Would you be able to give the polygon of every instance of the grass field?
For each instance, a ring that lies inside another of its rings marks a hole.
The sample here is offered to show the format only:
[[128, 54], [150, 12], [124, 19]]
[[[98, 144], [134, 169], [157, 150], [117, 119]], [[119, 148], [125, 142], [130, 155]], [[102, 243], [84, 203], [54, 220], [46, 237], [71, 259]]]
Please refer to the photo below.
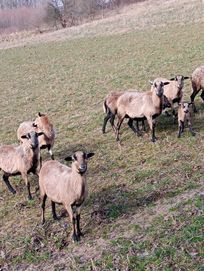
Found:
[[[4, 183], [0, 182], [0, 270], [122, 270], [163, 270], [167, 271], [174, 270], [204, 270], [204, 199], [200, 193], [203, 192], [204, 114], [204, 107], [199, 96], [196, 100], [199, 111], [193, 118], [193, 126], [197, 136], [192, 137], [186, 129], [181, 139], [177, 139], [177, 125], [173, 125], [171, 119], [160, 115], [156, 129], [158, 140], [155, 144], [150, 142], [150, 133], [144, 133], [142, 138], [136, 137], [124, 122], [121, 128], [123, 149], [118, 149], [110, 124], [107, 128], [107, 134], [103, 135], [101, 129], [104, 117], [102, 107], [104, 97], [111, 90], [124, 90], [130, 88], [145, 90], [150, 88], [148, 80], [160, 76], [169, 78], [176, 74], [190, 75], [195, 68], [203, 63], [204, 51], [204, 27], [201, 1], [167, 1], [173, 9], [163, 9], [159, 17], [162, 1], [156, 1], [154, 8], [148, 11], [142, 8], [138, 18], [146, 17], [140, 29], [133, 23], [127, 32], [119, 33], [120, 25], [111, 21], [103, 23], [108, 29], [99, 35], [85, 35], [79, 38], [27, 45], [0, 51], [0, 100], [1, 104], [0, 115], [0, 142], [8, 144], [16, 142], [16, 131], [21, 121], [34, 118], [38, 111], [49, 114], [57, 130], [57, 137], [54, 151], [56, 159], [63, 162], [64, 157], [76, 150], [81, 149], [95, 152], [95, 156], [90, 160], [88, 174], [89, 196], [82, 210], [82, 227], [85, 235], [79, 244], [73, 244], [69, 238], [71, 228], [60, 205], [57, 210], [63, 217], [58, 223], [52, 220], [50, 206], [47, 202], [45, 226], [40, 225], [40, 210], [39, 191], [35, 193], [37, 186], [37, 178], [31, 175], [31, 186], [34, 199], [28, 202], [26, 198], [27, 194], [23, 181], [17, 177], [11, 178], [11, 182], [17, 190], [15, 197], [6, 190]], [[185, 100], [189, 100], [190, 83], [186, 80], [185, 89]], [[49, 159], [49, 155], [43, 150], [43, 159]], [[182, 12], [177, 8], [183, 6]]]

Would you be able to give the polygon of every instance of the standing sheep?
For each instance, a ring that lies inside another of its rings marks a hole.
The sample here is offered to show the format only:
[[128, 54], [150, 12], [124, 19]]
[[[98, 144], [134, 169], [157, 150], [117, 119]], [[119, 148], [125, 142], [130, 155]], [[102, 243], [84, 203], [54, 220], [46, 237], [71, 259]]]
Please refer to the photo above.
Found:
[[17, 131], [17, 137], [20, 142], [23, 142], [22, 135], [31, 131], [42, 132], [43, 132], [42, 136], [39, 137], [39, 139], [40, 149], [44, 149], [47, 148], [49, 153], [50, 153], [51, 158], [54, 159], [54, 154], [53, 156], [52, 149], [54, 144], [55, 136], [55, 131], [52, 124], [46, 115], [42, 114], [39, 111], [37, 118], [36, 117], [35, 121], [26, 121], [22, 123], [21, 123]]
[[72, 156], [68, 156], [65, 160], [73, 162], [71, 168], [56, 161], [49, 160], [43, 164], [39, 174], [39, 180], [40, 192], [42, 204], [42, 214], [41, 218], [43, 224], [45, 220], [44, 216], [46, 197], [50, 198], [52, 203], [52, 210], [53, 218], [57, 219], [55, 208], [55, 203], [59, 203], [63, 204], [69, 215], [72, 225], [72, 239], [75, 241], [79, 241], [82, 234], [80, 228], [80, 212], [81, 206], [88, 194], [86, 178], [87, 164], [87, 160], [95, 154], [93, 153], [85, 153], [81, 151], [76, 151]]
[[201, 95], [202, 100], [204, 101], [204, 65], [196, 68], [192, 74], [191, 78], [192, 92], [191, 97], [190, 95], [191, 101], [193, 105], [194, 112], [197, 112], [196, 105], [195, 107], [194, 101], [195, 97], [198, 93], [201, 89], [202, 90]]
[[3, 180], [11, 193], [15, 194], [16, 192], [9, 182], [9, 177], [21, 174], [21, 175], [24, 180], [28, 190], [28, 199], [32, 199], [30, 189], [30, 185], [27, 174], [31, 172], [38, 175], [40, 164], [40, 149], [38, 140], [38, 136], [42, 136], [42, 133], [37, 133], [32, 131], [20, 137], [24, 140], [22, 144], [18, 146], [8, 145], [4, 145], [0, 147], [0, 168], [3, 172]]
[[138, 119], [142, 120], [146, 119], [152, 131], [152, 141], [154, 142], [156, 141], [155, 132], [155, 118], [160, 115], [162, 110], [163, 104], [163, 97], [164, 85], [170, 84], [169, 82], [165, 82], [155, 79], [151, 84], [152, 86], [150, 91], [142, 92], [126, 92], [119, 97], [117, 104], [117, 111], [118, 119], [116, 136], [116, 140], [119, 141], [119, 133], [120, 127], [125, 117], [127, 116], [132, 119]]
[[188, 123], [189, 131], [191, 132], [192, 136], [195, 136], [195, 132], [192, 130], [191, 115], [190, 108], [189, 108], [192, 103], [182, 102], [183, 103], [179, 103], [178, 112], [178, 125], [179, 127], [178, 138], [180, 138], [182, 133], [184, 132], [184, 127], [186, 121]]
[[[104, 113], [106, 113], [106, 115], [104, 118], [104, 120], [102, 128], [102, 132], [105, 133], [105, 129], [108, 121], [110, 118], [110, 123], [115, 133], [116, 131], [116, 129], [114, 123], [115, 117], [117, 114], [117, 102], [118, 98], [125, 92], [110, 92], [106, 97], [103, 104]], [[136, 122], [136, 129], [133, 125], [133, 120], [129, 118], [128, 123], [129, 126], [134, 132], [139, 134], [139, 120], [135, 120]], [[145, 132], [145, 124], [143, 119], [142, 122], [143, 129]]]

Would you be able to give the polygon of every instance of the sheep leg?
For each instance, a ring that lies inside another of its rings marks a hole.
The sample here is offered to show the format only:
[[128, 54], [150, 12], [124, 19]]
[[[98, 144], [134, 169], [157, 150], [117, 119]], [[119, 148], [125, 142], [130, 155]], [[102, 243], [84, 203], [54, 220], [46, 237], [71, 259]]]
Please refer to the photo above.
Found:
[[55, 220], [59, 220], [58, 215], [57, 217], [56, 211], [55, 202], [51, 201], [52, 209], [52, 213], [54, 221]]
[[3, 180], [5, 183], [10, 192], [14, 194], [16, 193], [15, 189], [12, 187], [9, 181], [9, 177], [8, 176], [4, 174], [3, 176]]
[[204, 101], [204, 90], [202, 90], [201, 95], [202, 100]]
[[68, 205], [65, 207], [69, 215], [71, 223], [72, 223], [72, 240], [75, 242], [80, 240], [80, 238], [77, 234], [76, 227], [76, 207], [73, 203], [71, 206], [68, 206]]
[[198, 90], [196, 85], [192, 83], [192, 93], [190, 97], [191, 98], [191, 102], [193, 105], [194, 113], [198, 112], [197, 111], [196, 107], [194, 103], [195, 96], [197, 95], [200, 90], [199, 88]]
[[138, 121], [135, 122], [137, 122], [136, 127], [136, 129], [133, 125], [133, 119], [129, 118], [128, 122], [128, 126], [132, 129], [135, 134], [136, 132], [138, 136], [142, 136], [141, 135], [139, 132]]
[[81, 231], [80, 226], [80, 213], [77, 213], [76, 219], [77, 223], [77, 233], [79, 237], [84, 235], [83, 234]]
[[105, 131], [105, 130], [108, 120], [111, 119], [111, 113], [109, 110], [107, 114], [104, 118], [104, 120], [102, 128], [102, 132], [104, 135]]
[[49, 144], [48, 147], [48, 151], [50, 155], [52, 160], [54, 160], [54, 156], [52, 152], [51, 146]]
[[152, 132], [152, 136], [151, 141], [154, 142], [157, 140], [157, 139], [155, 135], [155, 128], [156, 124], [154, 119], [151, 118], [153, 117], [148, 117], [147, 119], [150, 129]]
[[119, 131], [122, 123], [124, 119], [124, 117], [122, 117], [118, 116], [118, 121], [116, 129], [116, 141], [120, 141], [119, 136]]
[[26, 187], [27, 185], [28, 195], [28, 199], [31, 200], [32, 198], [32, 196], [30, 190], [30, 182], [28, 180], [27, 174], [22, 174], [22, 177], [25, 181]]
[[176, 122], [176, 113], [174, 108], [173, 106], [172, 112], [173, 120], [173, 124], [177, 123]]
[[114, 132], [116, 133], [116, 129], [114, 123], [115, 118], [115, 114], [111, 114], [110, 122]]
[[42, 210], [41, 217], [41, 223], [44, 224], [45, 222], [45, 215], [44, 217], [45, 209], [45, 204], [47, 197], [47, 196], [45, 193], [42, 197], [41, 195], [42, 201], [42, 205], [41, 206]]
[[190, 121], [188, 121], [188, 124], [189, 130], [193, 137], [194, 136], [195, 136], [196, 133], [193, 131], [192, 126]]
[[143, 118], [142, 121], [143, 131], [146, 132], [145, 120]]
[[180, 138], [182, 133], [183, 133], [184, 129], [184, 122], [182, 121], [180, 121], [179, 126], [178, 138]]

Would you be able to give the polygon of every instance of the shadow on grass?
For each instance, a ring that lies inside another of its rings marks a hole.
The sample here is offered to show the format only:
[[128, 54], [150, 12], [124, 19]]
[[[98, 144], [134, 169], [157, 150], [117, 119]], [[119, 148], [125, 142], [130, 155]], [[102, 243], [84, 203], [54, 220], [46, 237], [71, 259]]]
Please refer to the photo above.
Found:
[[99, 192], [93, 193], [87, 201], [86, 204], [88, 207], [92, 208], [91, 215], [93, 223], [99, 224], [105, 221], [109, 223], [118, 218], [124, 215], [129, 216], [136, 212], [138, 207], [144, 207], [153, 203], [163, 197], [165, 193], [162, 191], [153, 191], [144, 196], [140, 194], [136, 191], [128, 189], [125, 185], [118, 185], [120, 186], [113, 185], [113, 186], [103, 189]]

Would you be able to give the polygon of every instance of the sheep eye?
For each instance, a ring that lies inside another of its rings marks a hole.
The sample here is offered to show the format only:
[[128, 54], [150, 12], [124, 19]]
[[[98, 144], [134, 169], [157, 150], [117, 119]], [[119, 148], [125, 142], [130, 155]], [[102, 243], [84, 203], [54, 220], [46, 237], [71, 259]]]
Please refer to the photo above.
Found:
[[73, 159], [77, 161], [77, 158], [75, 154], [73, 155]]

